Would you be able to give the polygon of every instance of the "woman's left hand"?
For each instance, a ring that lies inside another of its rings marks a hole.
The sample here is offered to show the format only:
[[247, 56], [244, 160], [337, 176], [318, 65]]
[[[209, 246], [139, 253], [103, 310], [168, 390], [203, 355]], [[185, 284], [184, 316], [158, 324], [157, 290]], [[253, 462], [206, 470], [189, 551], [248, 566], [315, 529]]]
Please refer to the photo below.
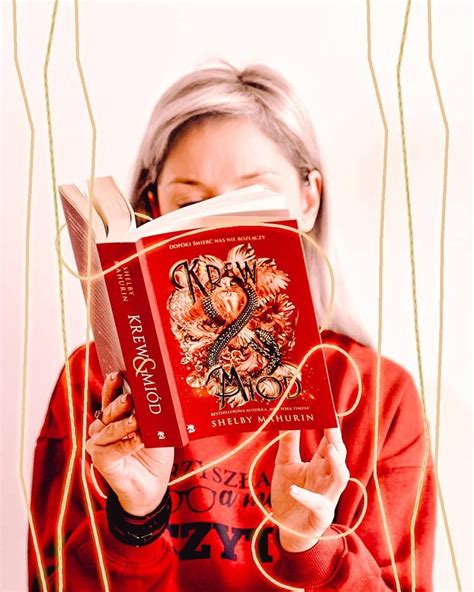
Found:
[[[337, 503], [348, 482], [350, 475], [345, 463], [346, 451], [339, 428], [324, 430], [324, 436], [310, 462], [302, 462], [300, 454], [300, 430], [292, 430], [280, 440], [271, 485], [271, 499], [273, 516], [276, 520], [300, 533], [305, 534], [309, 538], [303, 538], [279, 529], [279, 536], [281, 544], [286, 551], [297, 552], [305, 551], [314, 545], [333, 520]], [[293, 494], [292, 485], [298, 486]]]

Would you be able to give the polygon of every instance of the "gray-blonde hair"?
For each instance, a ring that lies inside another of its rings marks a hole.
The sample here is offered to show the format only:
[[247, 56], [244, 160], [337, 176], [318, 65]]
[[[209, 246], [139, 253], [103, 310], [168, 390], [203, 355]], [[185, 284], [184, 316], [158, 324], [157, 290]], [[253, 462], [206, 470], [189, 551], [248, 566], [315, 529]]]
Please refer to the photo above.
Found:
[[[158, 178], [168, 155], [173, 146], [186, 130], [205, 118], [218, 117], [245, 117], [256, 123], [265, 134], [277, 143], [304, 179], [311, 170], [318, 169], [323, 174], [320, 154], [313, 125], [304, 107], [287, 81], [276, 71], [265, 65], [251, 65], [241, 70], [221, 60], [217, 66], [199, 68], [181, 77], [165, 92], [155, 105], [145, 132], [138, 154], [132, 176], [130, 196], [132, 205], [136, 211], [150, 215], [149, 188], [156, 192]], [[330, 242], [329, 221], [329, 205], [324, 197], [324, 188], [319, 211], [313, 228], [308, 234], [315, 239], [331, 260], [335, 273], [335, 298], [332, 316], [326, 328], [348, 335], [366, 345], [373, 346], [371, 338], [349, 308], [347, 295], [335, 264], [336, 252]], [[329, 275], [322, 258], [308, 242], [303, 240], [317, 316], [321, 323], [326, 316], [330, 295]]]

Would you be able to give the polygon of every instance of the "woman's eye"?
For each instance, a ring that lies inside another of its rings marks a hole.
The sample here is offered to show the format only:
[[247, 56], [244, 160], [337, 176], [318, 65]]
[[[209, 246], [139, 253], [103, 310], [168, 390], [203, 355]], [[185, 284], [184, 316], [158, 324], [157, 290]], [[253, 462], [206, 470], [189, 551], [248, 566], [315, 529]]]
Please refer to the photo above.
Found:
[[180, 209], [187, 206], [198, 203], [203, 200], [193, 200], [195, 201], [190, 201], [182, 203], [177, 206], [178, 208], [179, 209]]

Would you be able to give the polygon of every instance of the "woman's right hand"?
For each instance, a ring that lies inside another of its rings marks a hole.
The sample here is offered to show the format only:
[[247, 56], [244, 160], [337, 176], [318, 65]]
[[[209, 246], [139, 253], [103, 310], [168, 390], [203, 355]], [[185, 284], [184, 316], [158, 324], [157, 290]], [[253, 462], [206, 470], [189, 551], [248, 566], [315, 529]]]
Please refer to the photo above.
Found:
[[90, 454], [94, 466], [106, 480], [115, 492], [123, 509], [132, 515], [143, 516], [151, 512], [159, 505], [165, 494], [169, 481], [174, 458], [174, 447], [145, 448], [139, 433], [135, 415], [133, 409], [131, 394], [124, 394], [116, 397], [117, 390], [122, 384], [120, 373], [113, 373], [106, 377], [102, 391], [102, 420], [96, 419], [89, 427], [89, 438], [86, 443], [86, 450]]

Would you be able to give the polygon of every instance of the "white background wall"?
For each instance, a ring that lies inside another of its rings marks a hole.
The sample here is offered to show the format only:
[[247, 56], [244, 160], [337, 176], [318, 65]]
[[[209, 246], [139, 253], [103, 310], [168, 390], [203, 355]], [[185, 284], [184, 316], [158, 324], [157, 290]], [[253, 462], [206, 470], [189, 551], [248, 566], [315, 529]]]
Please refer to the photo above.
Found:
[[[169, 4], [158, 2], [80, 2], [81, 57], [98, 132], [96, 176], [112, 174], [127, 192], [136, 151], [153, 106], [161, 92], [183, 72], [207, 59], [220, 56], [240, 66], [256, 61], [275, 66], [294, 83], [313, 116], [326, 164], [325, 177], [327, 199], [335, 200], [338, 245], [348, 283], [365, 322], [375, 339], [377, 324], [378, 219], [382, 168], [383, 133], [367, 62], [365, 1], [354, 2]], [[440, 473], [464, 590], [471, 590], [472, 404], [470, 363], [471, 351], [471, 100], [471, 3], [433, 1], [433, 50], [451, 133], [447, 214], [445, 324]], [[12, 3], [2, 2], [2, 229], [2, 503], [1, 552], [3, 567], [1, 590], [26, 590], [26, 521], [18, 474], [24, 271], [24, 236], [28, 175], [29, 131], [13, 63]], [[26, 472], [29, 479], [34, 444], [62, 361], [54, 235], [52, 184], [47, 135], [43, 72], [53, 2], [19, 2], [18, 11], [19, 56], [36, 130], [32, 222], [30, 355], [28, 377]], [[402, 73], [413, 207], [423, 363], [429, 414], [433, 427], [437, 361], [440, 208], [442, 194], [443, 128], [428, 63], [427, 2], [413, 1]], [[373, 56], [388, 120], [390, 136], [387, 199], [384, 329], [384, 354], [402, 363], [417, 378], [410, 277], [407, 222], [396, 84], [396, 66], [406, 3], [372, 1]], [[91, 170], [91, 129], [75, 63], [73, 3], [60, 1], [49, 72], [57, 182], [74, 182], [83, 186]], [[85, 321], [83, 297], [76, 280], [65, 274], [69, 350], [85, 342]], [[437, 538], [436, 591], [456, 589], [441, 519]]]

